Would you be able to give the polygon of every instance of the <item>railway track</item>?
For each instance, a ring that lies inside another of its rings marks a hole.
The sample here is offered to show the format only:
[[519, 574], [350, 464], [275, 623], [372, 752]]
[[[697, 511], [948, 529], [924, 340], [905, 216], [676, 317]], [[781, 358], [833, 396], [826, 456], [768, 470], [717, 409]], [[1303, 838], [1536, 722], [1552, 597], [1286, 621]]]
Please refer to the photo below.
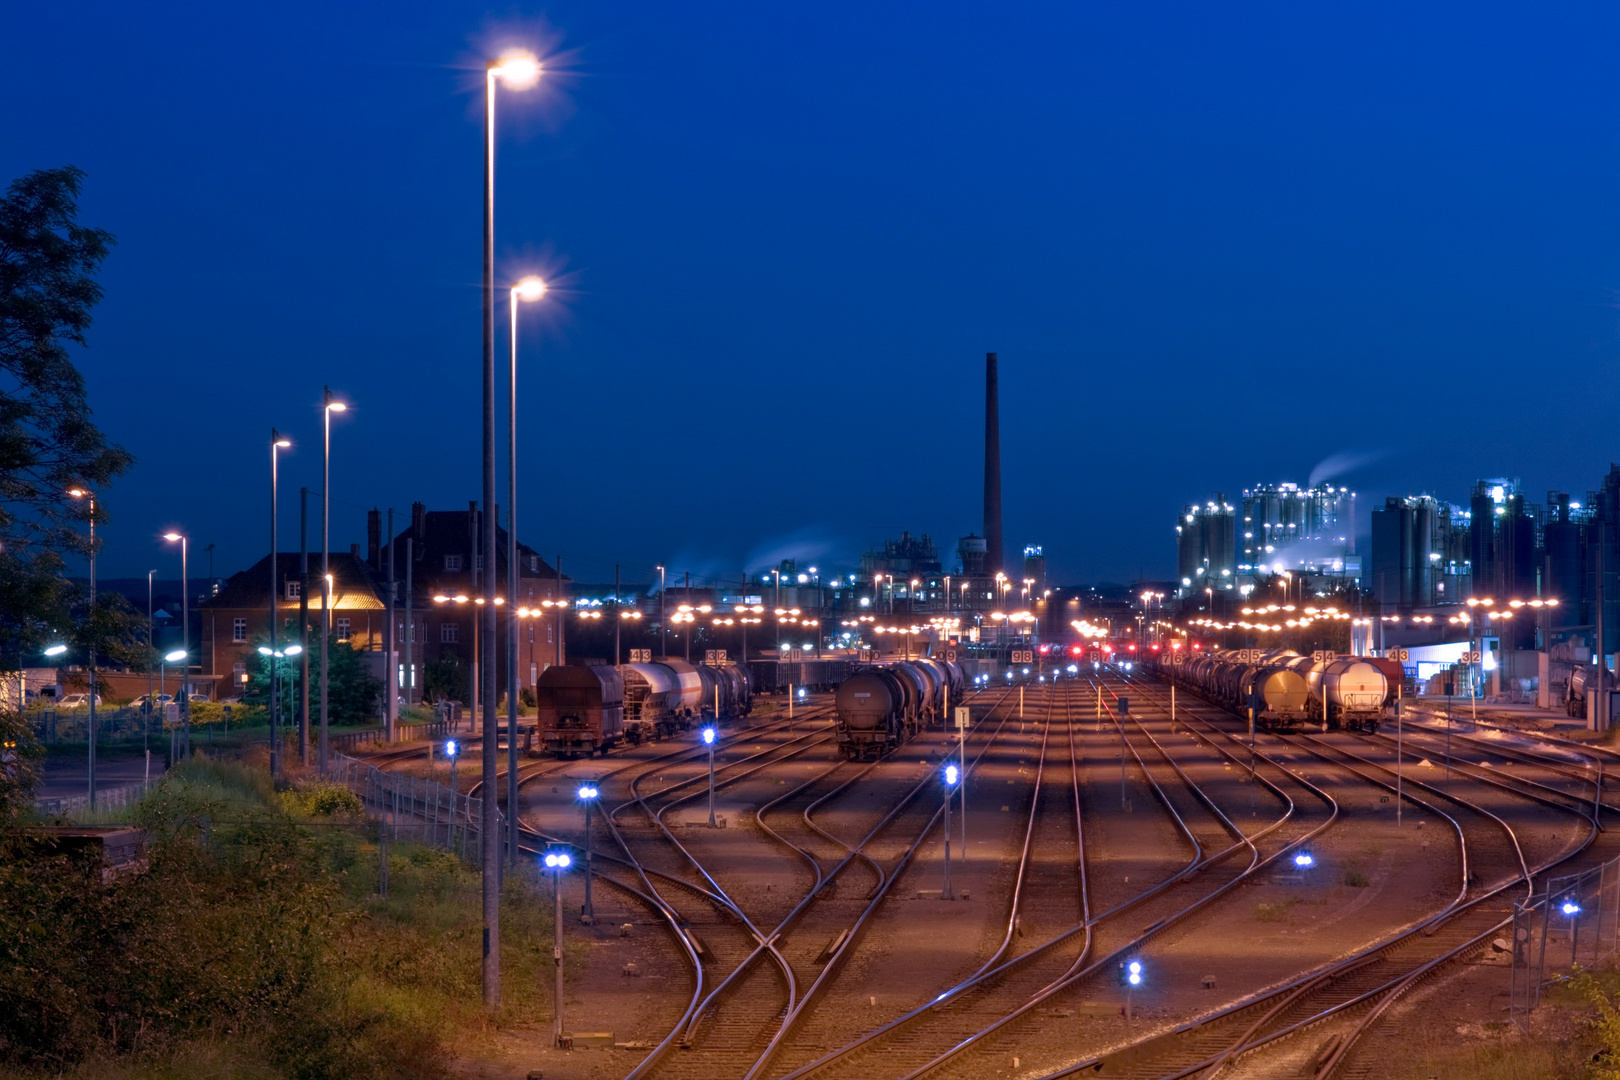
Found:
[[[694, 967], [694, 994], [684, 1014], [661, 1043], [632, 1071], [631, 1075], [661, 1074], [739, 1075], [744, 1062], [752, 1056], [762, 1030], [767, 1035], [792, 1019], [794, 1009], [806, 1000], [798, 995], [793, 967], [777, 949], [784, 929], [778, 925], [768, 933], [753, 925], [746, 941], [732, 941], [738, 948], [722, 956], [718, 947], [708, 949], [718, 972], [711, 978], [699, 967]], [[735, 993], [751, 976], [753, 961], [768, 958], [780, 981], [775, 993], [765, 999], [778, 1002], [763, 1025], [757, 1002], [740, 1011], [731, 1007], [735, 999], [751, 996]], [[854, 861], [859, 853], [868, 866], [877, 865], [860, 852], [911, 801], [907, 797], [878, 823], [843, 859], [843, 865]], [[664, 849], [680, 849], [677, 858], [687, 863], [690, 871], [714, 881], [702, 861], [664, 829]], [[785, 922], [827, 893], [824, 884], [808, 891]], [[708, 900], [740, 916], [733, 901], [728, 905], [718, 887], [705, 891]], [[670, 925], [681, 936], [694, 924], [684, 911]], [[866, 903], [868, 911], [882, 900], [881, 884]], [[622, 843], [623, 836], [609, 816], [603, 820]], [[812, 781], [825, 781], [835, 771], [831, 766]], [[836, 866], [821, 876], [831, 880], [840, 867]], [[803, 784], [786, 794], [804, 796]], [[688, 1048], [672, 1056], [668, 1052], [677, 1045]], [[667, 851], [651, 853], [655, 859], [672, 853]], [[820, 831], [835, 843], [841, 843], [824, 830]], [[645, 876], [646, 866], [638, 863], [638, 871]], [[855, 938], [853, 932], [845, 940], [846, 947]], [[653, 808], [650, 818], [656, 819], [660, 811]], [[815, 856], [805, 851], [802, 856], [814, 861]], [[915, 743], [907, 745], [908, 752], [917, 748]]]
[[[1411, 986], [1482, 944], [1504, 924], [1502, 905], [1522, 888], [1528, 892], [1535, 874], [1570, 866], [1571, 858], [1555, 859], [1533, 868], [1526, 864], [1511, 826], [1489, 810], [1427, 784], [1409, 779], [1404, 783], [1432, 797], [1433, 802], [1411, 791], [1405, 797], [1452, 822], [1466, 860], [1470, 830], [1477, 838], [1487, 817], [1508, 837], [1518, 857], [1519, 873], [1490, 884], [1471, 885], [1466, 868], [1458, 896], [1442, 911], [1393, 938], [1271, 992], [1101, 1058], [1087, 1059], [1046, 1075], [1061, 1076], [1084, 1073], [1109, 1076], [1210, 1078], [1230, 1072], [1241, 1058], [1248, 1069], [1254, 1054], [1277, 1049], [1289, 1038], [1339, 1025], [1311, 1062], [1316, 1077], [1327, 1077], [1343, 1069], [1364, 1032]], [[1307, 737], [1317, 758], [1348, 769], [1386, 790], [1395, 791], [1394, 771], [1355, 753]], [[1183, 721], [1236, 741], [1231, 732], [1189, 713], [1209, 711], [1211, 706], [1199, 705], [1183, 712]], [[1438, 807], [1441, 800], [1469, 808], [1478, 816], [1466, 832], [1460, 821]], [[1269, 737], [1268, 745], [1296, 746], [1303, 740], [1297, 737]], [[1547, 802], [1579, 815], [1570, 804], [1551, 799]], [[1594, 827], [1581, 851], [1586, 854], [1597, 834]], [[1133, 693], [1147, 685], [1133, 681]]]

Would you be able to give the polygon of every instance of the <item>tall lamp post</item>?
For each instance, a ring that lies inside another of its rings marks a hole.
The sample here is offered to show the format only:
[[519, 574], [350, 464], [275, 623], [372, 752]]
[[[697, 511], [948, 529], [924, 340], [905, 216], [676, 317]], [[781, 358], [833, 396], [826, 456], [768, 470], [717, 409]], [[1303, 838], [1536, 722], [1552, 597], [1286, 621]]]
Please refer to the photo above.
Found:
[[96, 805], [97, 686], [93, 629], [97, 592], [95, 524], [96, 502], [94, 494], [86, 489], [75, 487], [67, 492], [73, 499], [87, 499], [89, 534], [89, 627], [92, 631], [91, 639], [87, 644], [88, 704], [87, 749], [88, 806], [94, 811]]
[[563, 922], [560, 889], [561, 874], [572, 862], [571, 856], [565, 851], [547, 851], [544, 856], [544, 865], [553, 872], [555, 905], [554, 922], [554, 948], [553, 953], [555, 973], [554, 1004], [554, 1045], [561, 1048], [564, 1044], [564, 1025], [563, 1018], [564, 996], [563, 945], [562, 928]]
[[519, 709], [518, 694], [518, 632], [519, 574], [516, 509], [517, 505], [517, 339], [519, 306], [522, 301], [536, 301], [545, 294], [545, 283], [537, 277], [526, 277], [510, 289], [508, 460], [509, 483], [507, 521], [508, 594], [506, 599], [508, 631], [507, 650], [508, 730], [508, 857], [510, 866], [516, 867], [519, 846], [517, 725]]
[[189, 649], [189, 593], [188, 554], [189, 538], [177, 532], [164, 533], [164, 539], [170, 542], [179, 542], [181, 546], [182, 564], [182, 653], [186, 654], [186, 662], [182, 672], [179, 697], [182, 732], [181, 757], [188, 757], [190, 752], [189, 678], [190, 674]]
[[[513, 54], [487, 62], [485, 88], [482, 278], [482, 498], [485, 526], [480, 547], [488, 574], [495, 573], [496, 539], [493, 518], [496, 490], [495, 413], [495, 202], [496, 84], [503, 81], [510, 90], [521, 90], [537, 83], [542, 65], [530, 54]], [[497, 782], [498, 750], [494, 730], [496, 612], [493, 605], [484, 605], [480, 661], [484, 775], [490, 782], [483, 788], [482, 873], [481, 903], [484, 935], [482, 990], [484, 1005], [493, 1010], [499, 1002], [499, 914], [501, 838], [495, 826], [499, 793]]]
[[280, 779], [281, 772], [279, 730], [279, 692], [278, 687], [279, 665], [275, 660], [277, 653], [279, 589], [280, 585], [279, 564], [278, 503], [278, 456], [281, 449], [289, 448], [292, 444], [272, 427], [270, 448], [271, 464], [270, 549], [269, 646], [271, 672], [269, 716], [270, 766], [272, 780]]
[[322, 611], [320, 693], [320, 719], [318, 753], [318, 765], [321, 775], [327, 775], [329, 768], [329, 649], [332, 625], [333, 592], [329, 558], [330, 494], [330, 452], [331, 414], [346, 411], [346, 404], [335, 399], [329, 387], [323, 387], [323, 472], [322, 495]]

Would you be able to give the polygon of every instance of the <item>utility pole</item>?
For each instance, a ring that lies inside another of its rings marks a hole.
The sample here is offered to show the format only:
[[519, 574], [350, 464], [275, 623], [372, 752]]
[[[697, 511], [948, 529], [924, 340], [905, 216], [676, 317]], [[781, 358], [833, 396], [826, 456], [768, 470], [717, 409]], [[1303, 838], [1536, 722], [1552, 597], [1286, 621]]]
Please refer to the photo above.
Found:
[[614, 586], [614, 617], [615, 639], [615, 667], [622, 663], [621, 636], [622, 612], [620, 600], [620, 565], [615, 563]]
[[310, 674], [309, 617], [308, 502], [309, 489], [303, 486], [300, 490], [300, 653], [301, 675], [299, 732], [301, 765], [308, 767], [310, 759]]
[[408, 537], [405, 542], [406, 566], [404, 635], [405, 641], [403, 661], [405, 676], [404, 696], [408, 705], [414, 703], [413, 691], [416, 683], [413, 662], [413, 644], [414, 638], [413, 615], [413, 589], [414, 537]]
[[387, 668], [385, 682], [387, 697], [387, 706], [385, 710], [385, 740], [391, 744], [397, 737], [398, 668], [396, 652], [397, 648], [395, 628], [396, 610], [396, 589], [394, 551], [394, 510], [390, 508], [387, 514], [387, 625], [384, 644]]
[[[560, 667], [562, 663], [562, 657], [564, 622], [563, 616], [567, 609], [566, 606], [559, 606], [555, 609], [557, 613], [557, 620], [554, 663]], [[558, 598], [559, 602], [565, 600], [563, 578], [561, 567], [561, 556], [559, 552], [555, 564]]]

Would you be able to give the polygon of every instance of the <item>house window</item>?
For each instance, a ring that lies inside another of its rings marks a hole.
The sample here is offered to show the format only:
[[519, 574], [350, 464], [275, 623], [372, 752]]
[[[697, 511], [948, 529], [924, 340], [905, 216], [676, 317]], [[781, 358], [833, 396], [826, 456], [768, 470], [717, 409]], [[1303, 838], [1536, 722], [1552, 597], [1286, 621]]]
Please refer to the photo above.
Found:
[[553, 643], [553, 632], [554, 628], [548, 624], [547, 629], [547, 643]]
[[484, 568], [484, 557], [481, 555], [476, 555], [474, 558], [475, 569], [482, 571]]
[[463, 564], [463, 556], [459, 555], [448, 555], [444, 556], [444, 568], [446, 572], [457, 572], [461, 571]]
[[236, 643], [246, 642], [247, 638], [247, 622], [246, 618], [239, 617], [233, 619], [232, 636], [232, 641]]
[[302, 582], [298, 580], [289, 580], [285, 582], [285, 591], [286, 599], [291, 600], [297, 600], [301, 598], [301, 588]]
[[342, 617], [335, 620], [336, 635], [339, 641], [348, 641], [351, 633], [351, 620], [347, 617]]
[[455, 623], [447, 622], [440, 625], [441, 642], [446, 644], [457, 643], [459, 639], [459, 624]]
[[248, 675], [245, 663], [236, 663], [233, 668], [233, 682], [239, 685], [245, 685], [248, 681]]
[[532, 573], [538, 573], [538, 556], [534, 555], [530, 555], [528, 558], [528, 570]]

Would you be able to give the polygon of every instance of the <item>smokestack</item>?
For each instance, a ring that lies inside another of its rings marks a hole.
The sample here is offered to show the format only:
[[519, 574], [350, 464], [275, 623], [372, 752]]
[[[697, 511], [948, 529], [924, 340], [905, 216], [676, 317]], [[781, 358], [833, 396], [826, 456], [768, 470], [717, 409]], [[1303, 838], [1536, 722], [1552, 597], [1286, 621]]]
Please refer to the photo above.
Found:
[[986, 395], [984, 479], [984, 534], [987, 548], [985, 572], [991, 575], [1004, 570], [1002, 530], [1002, 512], [997, 353], [986, 353]]

